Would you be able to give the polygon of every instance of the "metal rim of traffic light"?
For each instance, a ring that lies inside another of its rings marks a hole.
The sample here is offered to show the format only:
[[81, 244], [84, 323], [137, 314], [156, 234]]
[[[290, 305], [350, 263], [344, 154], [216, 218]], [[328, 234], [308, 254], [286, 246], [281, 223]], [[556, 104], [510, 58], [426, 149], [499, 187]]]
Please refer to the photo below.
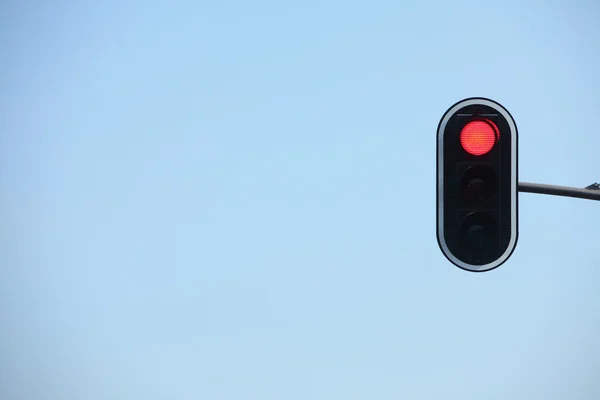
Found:
[[[513, 254], [518, 238], [518, 132], [516, 124], [511, 114], [499, 103], [490, 99], [481, 97], [472, 97], [460, 101], [451, 106], [444, 114], [440, 120], [437, 132], [437, 152], [436, 161], [437, 177], [436, 192], [437, 224], [436, 228], [438, 244], [444, 255], [451, 263], [462, 269], [473, 272], [484, 272], [492, 270], [503, 264]], [[463, 108], [472, 105], [481, 105], [491, 107], [504, 117], [508, 123], [511, 134], [511, 150], [512, 154], [511, 163], [511, 212], [513, 216], [511, 223], [511, 235], [510, 242], [505, 252], [493, 262], [482, 265], [472, 265], [458, 259], [449, 249], [444, 236], [444, 201], [443, 197], [444, 177], [444, 133], [447, 125], [452, 116]]]

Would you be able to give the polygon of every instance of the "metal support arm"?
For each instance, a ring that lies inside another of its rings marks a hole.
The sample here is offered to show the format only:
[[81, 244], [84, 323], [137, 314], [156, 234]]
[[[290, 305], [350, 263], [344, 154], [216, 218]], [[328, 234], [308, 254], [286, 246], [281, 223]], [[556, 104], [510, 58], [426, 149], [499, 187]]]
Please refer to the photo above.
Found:
[[543, 194], [568, 197], [579, 198], [583, 199], [596, 200], [600, 201], [600, 186], [597, 182], [585, 188], [579, 188], [560, 186], [541, 184], [533, 183], [519, 182], [518, 187], [519, 192]]

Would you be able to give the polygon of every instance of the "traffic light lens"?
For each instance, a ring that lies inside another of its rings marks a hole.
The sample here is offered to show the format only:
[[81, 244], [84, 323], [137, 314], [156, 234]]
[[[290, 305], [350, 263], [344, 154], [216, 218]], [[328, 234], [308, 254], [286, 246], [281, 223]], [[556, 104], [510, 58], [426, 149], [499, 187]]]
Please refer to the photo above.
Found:
[[496, 192], [497, 178], [495, 171], [490, 167], [481, 165], [478, 165], [468, 168], [461, 179], [460, 188], [462, 197], [471, 205], [480, 204], [493, 196]]
[[475, 212], [466, 217], [463, 222], [461, 228], [461, 246], [465, 255], [465, 261], [477, 265], [482, 265], [492, 260], [497, 256], [498, 246], [497, 225], [495, 220], [491, 215], [486, 212]]
[[498, 134], [498, 130], [492, 122], [486, 120], [484, 121], [480, 120], [478, 121], [470, 121], [462, 130], [460, 136], [460, 140], [463, 148], [469, 153], [473, 155], [480, 156], [489, 152], [493, 147], [495, 145]]
[[466, 240], [468, 248], [477, 249], [481, 249], [485, 247], [489, 241], [489, 235], [486, 230], [482, 225], [472, 225], [467, 229], [466, 236]]

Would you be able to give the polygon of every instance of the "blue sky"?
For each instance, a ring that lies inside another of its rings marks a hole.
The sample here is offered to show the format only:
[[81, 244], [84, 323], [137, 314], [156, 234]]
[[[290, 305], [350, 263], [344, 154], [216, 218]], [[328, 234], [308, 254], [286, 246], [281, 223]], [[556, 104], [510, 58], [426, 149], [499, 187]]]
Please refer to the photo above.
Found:
[[109, 0], [101, 2], [3, 2], [0, 9], [0, 302], [0, 397], [4, 399], [187, 399], [226, 400], [389, 399], [589, 400], [600, 397], [600, 260], [600, 215], [596, 202], [528, 194], [520, 195], [520, 237], [515, 253], [502, 267], [484, 274], [469, 273], [450, 265], [437, 246], [435, 231], [435, 137], [438, 121], [449, 106], [464, 97], [485, 96], [500, 102], [513, 114], [520, 132], [520, 180], [581, 187], [600, 180], [600, 142], [596, 118], [600, 104], [600, 6], [594, 1], [485, 2], [377, 1], [132, 2]]

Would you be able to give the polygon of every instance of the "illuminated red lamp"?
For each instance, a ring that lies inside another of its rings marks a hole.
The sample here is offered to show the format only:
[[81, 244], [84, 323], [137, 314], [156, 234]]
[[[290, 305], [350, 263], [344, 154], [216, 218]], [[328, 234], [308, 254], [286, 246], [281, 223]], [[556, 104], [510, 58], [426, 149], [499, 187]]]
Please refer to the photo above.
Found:
[[461, 145], [467, 152], [473, 155], [480, 156], [489, 152], [493, 147], [499, 138], [499, 130], [493, 122], [489, 120], [476, 120], [468, 123], [462, 130], [460, 136]]

